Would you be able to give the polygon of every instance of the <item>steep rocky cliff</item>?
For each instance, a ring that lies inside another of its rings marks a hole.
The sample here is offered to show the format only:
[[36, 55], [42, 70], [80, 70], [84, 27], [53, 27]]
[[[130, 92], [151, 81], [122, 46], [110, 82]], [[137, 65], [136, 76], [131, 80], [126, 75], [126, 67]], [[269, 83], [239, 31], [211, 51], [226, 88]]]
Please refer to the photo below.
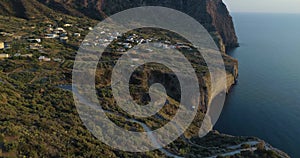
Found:
[[238, 46], [238, 43], [233, 24], [232, 19], [224, 3], [220, 0], [146, 0], [13, 0], [9, 1], [0, 1], [0, 13], [6, 15], [11, 15], [23, 18], [35, 18], [39, 16], [49, 16], [51, 12], [50, 8], [56, 12], [64, 13], [70, 15], [82, 17], [86, 16], [91, 18], [100, 20], [110, 15], [130, 8], [148, 5], [149, 6], [163, 6], [179, 10], [191, 16], [199, 21], [213, 36], [222, 51], [225, 51], [225, 48], [229, 49]]

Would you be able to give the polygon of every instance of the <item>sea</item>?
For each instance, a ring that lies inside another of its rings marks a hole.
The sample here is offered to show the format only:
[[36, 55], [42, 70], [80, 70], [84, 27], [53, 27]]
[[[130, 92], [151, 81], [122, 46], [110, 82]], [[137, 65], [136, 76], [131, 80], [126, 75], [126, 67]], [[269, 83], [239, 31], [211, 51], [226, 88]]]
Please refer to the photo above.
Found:
[[239, 61], [239, 72], [238, 83], [232, 89], [228, 96], [221, 115], [214, 129], [227, 134], [238, 136], [254, 136], [263, 139], [274, 147], [279, 149], [296, 158], [300, 158], [300, 14], [256, 13], [234, 13], [232, 14], [240, 46], [228, 53]]

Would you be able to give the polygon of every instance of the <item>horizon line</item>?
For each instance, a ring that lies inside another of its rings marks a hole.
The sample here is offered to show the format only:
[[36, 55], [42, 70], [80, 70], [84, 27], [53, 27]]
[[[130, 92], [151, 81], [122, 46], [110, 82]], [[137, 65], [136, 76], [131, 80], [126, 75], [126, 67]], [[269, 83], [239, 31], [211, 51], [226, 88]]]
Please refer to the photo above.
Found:
[[261, 14], [300, 14], [300, 12], [268, 12], [260, 11], [256, 12], [252, 11], [228, 11], [231, 13], [254, 13], [258, 14], [256, 13]]

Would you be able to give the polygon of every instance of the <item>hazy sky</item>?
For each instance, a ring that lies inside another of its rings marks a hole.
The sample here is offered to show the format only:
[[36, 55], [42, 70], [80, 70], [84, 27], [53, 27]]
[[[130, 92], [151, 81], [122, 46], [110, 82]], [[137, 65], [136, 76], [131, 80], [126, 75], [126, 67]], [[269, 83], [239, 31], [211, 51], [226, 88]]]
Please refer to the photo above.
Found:
[[259, 12], [278, 13], [300, 13], [300, 0], [223, 0], [227, 5], [230, 11], [233, 12]]

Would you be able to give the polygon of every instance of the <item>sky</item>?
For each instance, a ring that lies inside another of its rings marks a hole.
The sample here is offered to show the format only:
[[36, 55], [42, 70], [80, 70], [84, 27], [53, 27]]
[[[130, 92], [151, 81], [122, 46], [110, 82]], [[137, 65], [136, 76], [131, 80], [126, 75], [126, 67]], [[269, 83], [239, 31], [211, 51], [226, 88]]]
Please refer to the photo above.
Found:
[[223, 0], [226, 4], [228, 8], [231, 12], [257, 12], [276, 13], [300, 13], [300, 0]]

